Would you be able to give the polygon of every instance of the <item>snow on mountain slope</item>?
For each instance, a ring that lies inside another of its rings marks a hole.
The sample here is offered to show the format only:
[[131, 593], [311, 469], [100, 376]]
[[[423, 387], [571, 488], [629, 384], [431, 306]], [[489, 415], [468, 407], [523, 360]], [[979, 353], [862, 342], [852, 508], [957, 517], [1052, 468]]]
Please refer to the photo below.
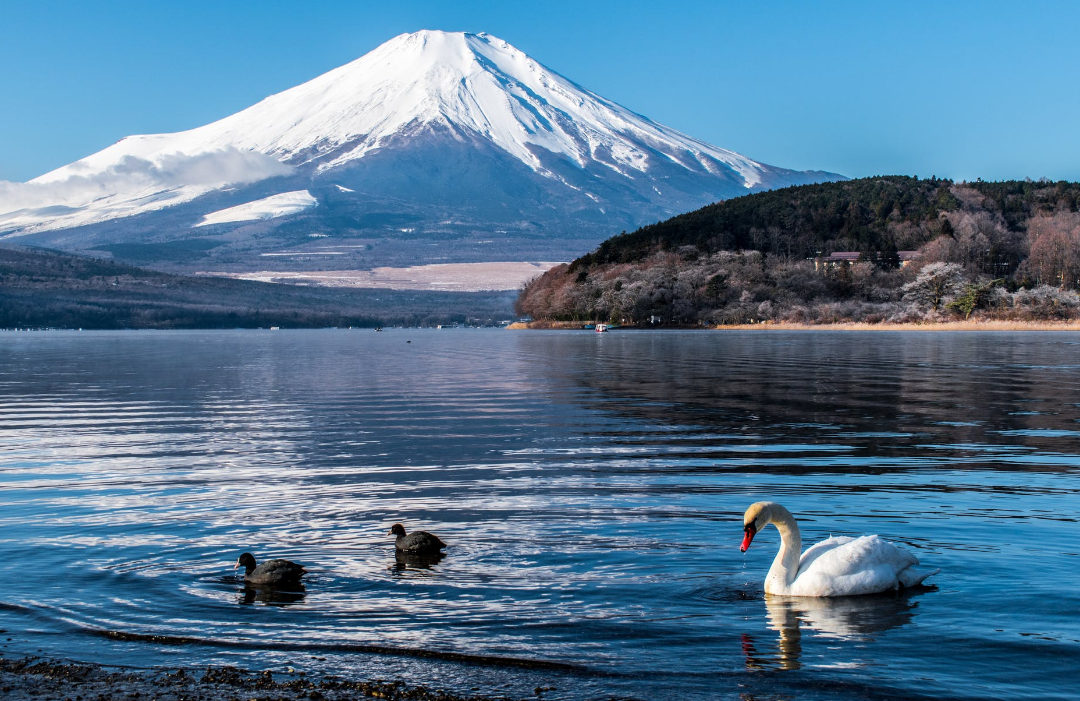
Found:
[[[422, 31], [395, 37], [359, 59], [216, 122], [181, 133], [130, 136], [97, 153], [22, 184], [0, 182], [0, 231], [24, 233], [85, 225], [172, 206], [233, 185], [257, 182], [270, 177], [296, 175], [314, 178], [431, 132], [488, 143], [526, 166], [532, 172], [572, 190], [582, 190], [553, 165], [551, 158], [563, 158], [580, 169], [596, 168], [624, 181], [672, 166], [698, 176], [711, 176], [745, 190], [791, 184], [790, 171], [768, 167], [734, 152], [715, 147], [648, 120], [577, 85], [545, 67], [501, 39], [485, 34]], [[712, 199], [731, 195], [729, 190], [720, 188]]]
[[282, 193], [207, 214], [194, 226], [199, 227], [215, 224], [270, 219], [294, 214], [317, 205], [317, 199], [305, 190]]

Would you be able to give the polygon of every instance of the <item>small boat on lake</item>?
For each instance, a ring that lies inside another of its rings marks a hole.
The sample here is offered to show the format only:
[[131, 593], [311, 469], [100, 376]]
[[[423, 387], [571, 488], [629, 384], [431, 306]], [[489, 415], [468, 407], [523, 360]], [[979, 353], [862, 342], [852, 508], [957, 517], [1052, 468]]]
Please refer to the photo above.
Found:
[[595, 325], [595, 332], [600, 333], [607, 332], [609, 328], [609, 324], [599, 323]]

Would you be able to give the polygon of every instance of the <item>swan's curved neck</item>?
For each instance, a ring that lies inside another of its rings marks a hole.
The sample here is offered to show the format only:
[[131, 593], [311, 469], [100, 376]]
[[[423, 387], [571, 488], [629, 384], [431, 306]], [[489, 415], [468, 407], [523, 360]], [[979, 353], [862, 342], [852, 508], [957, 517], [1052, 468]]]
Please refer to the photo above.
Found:
[[781, 536], [781, 546], [766, 578], [765, 591], [772, 594], [785, 594], [797, 575], [801, 556], [801, 534], [795, 519], [787, 509], [777, 504], [772, 505], [769, 522], [776, 526]]

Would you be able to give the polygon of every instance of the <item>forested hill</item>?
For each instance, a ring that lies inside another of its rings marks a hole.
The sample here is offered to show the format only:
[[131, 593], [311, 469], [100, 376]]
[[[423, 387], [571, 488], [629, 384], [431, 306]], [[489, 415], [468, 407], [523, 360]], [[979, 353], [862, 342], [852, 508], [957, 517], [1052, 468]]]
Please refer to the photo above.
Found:
[[957, 183], [947, 180], [889, 176], [785, 188], [731, 199], [606, 240], [598, 249], [531, 282], [518, 298], [517, 310], [540, 320], [613, 320], [627, 323], [720, 324], [766, 321], [830, 322], [835, 321], [915, 321], [939, 319], [955, 314], [1018, 317], [1072, 315], [1080, 274], [1080, 183], [1022, 181]]
[[469, 317], [484, 322], [506, 318], [511, 312], [512, 295], [506, 293], [424, 292], [309, 287], [208, 277], [191, 277], [167, 274], [109, 261], [38, 249], [0, 248], [0, 328], [176, 329], [257, 327], [314, 328], [337, 326], [420, 325], [466, 321]]
[[1018, 181], [965, 183], [959, 186], [948, 180], [895, 176], [886, 176], [784, 188], [726, 200], [604, 241], [597, 250], [573, 262], [572, 268], [608, 263], [637, 262], [657, 250], [674, 250], [689, 244], [704, 252], [754, 250], [773, 255], [804, 258], [840, 251], [874, 252], [892, 250], [915, 250], [940, 234], [952, 235], [949, 223], [939, 215], [969, 207], [999, 214], [1010, 229], [1020, 231], [1033, 212], [1077, 211], [1080, 194], [1080, 183]]

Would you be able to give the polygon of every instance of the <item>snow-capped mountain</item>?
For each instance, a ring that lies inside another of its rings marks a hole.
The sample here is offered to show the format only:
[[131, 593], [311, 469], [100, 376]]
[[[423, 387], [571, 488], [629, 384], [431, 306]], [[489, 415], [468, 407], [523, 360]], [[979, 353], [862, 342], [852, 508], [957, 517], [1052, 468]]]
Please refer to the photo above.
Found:
[[180, 133], [130, 136], [95, 154], [24, 183], [0, 183], [0, 232], [9, 237], [58, 232], [33, 238], [78, 248], [104, 242], [158, 240], [215, 232], [259, 222], [262, 248], [290, 244], [290, 240], [264, 235], [278, 224], [300, 220], [318, 236], [380, 237], [431, 232], [464, 236], [497, 233], [597, 241], [612, 233], [720, 199], [767, 188], [840, 178], [830, 173], [775, 168], [700, 141], [648, 120], [569, 81], [500, 39], [484, 34], [423, 31], [396, 37], [361, 58], [214, 123]]

